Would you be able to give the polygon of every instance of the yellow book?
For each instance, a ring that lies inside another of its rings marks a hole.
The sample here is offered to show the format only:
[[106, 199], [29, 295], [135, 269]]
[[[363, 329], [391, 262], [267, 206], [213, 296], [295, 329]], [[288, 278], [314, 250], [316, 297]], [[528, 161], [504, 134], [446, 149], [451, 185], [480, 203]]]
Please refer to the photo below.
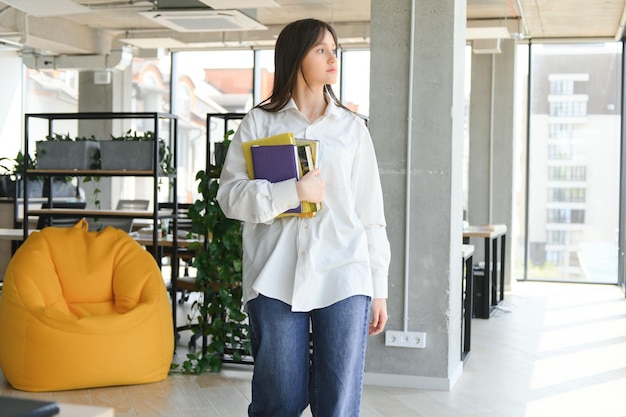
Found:
[[312, 152], [313, 164], [314, 162], [313, 169], [318, 168], [318, 154], [319, 142], [318, 140], [310, 139], [305, 139], [297, 138], [295, 139], [297, 147], [298, 146], [309, 145], [311, 148]]
[[[314, 139], [308, 139], [296, 138], [296, 143], [298, 147], [305, 147], [310, 149], [312, 154], [309, 158], [312, 159], [312, 163], [313, 164], [309, 163], [313, 170], [319, 167], [318, 159], [319, 149], [319, 141]], [[321, 203], [317, 203], [305, 202], [307, 208], [305, 211], [309, 212], [311, 218], [316, 213], [314, 212], [321, 210]], [[306, 172], [302, 172], [302, 175], [306, 174]]]
[[296, 146], [296, 142], [293, 131], [283, 133], [242, 143], [244, 156], [246, 163], [247, 171], [250, 179], [254, 179], [254, 172], [251, 149], [252, 146], [261, 146], [284, 145], [292, 144]]
[[[317, 142], [313, 143], [308, 143], [310, 142], [296, 139], [297, 143], [298, 154], [300, 162], [300, 171], [301, 177], [308, 173], [311, 170], [317, 168], [316, 160], [314, 157], [314, 151], [317, 147]], [[314, 203], [306, 201], [302, 201], [302, 212], [304, 213], [320, 211], [321, 207], [321, 203]]]

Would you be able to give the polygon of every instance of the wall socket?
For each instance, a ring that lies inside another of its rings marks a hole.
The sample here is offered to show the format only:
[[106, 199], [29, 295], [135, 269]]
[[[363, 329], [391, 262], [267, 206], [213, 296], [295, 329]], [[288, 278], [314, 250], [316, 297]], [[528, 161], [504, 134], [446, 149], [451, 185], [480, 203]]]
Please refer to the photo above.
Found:
[[385, 332], [385, 345], [388, 346], [398, 347], [413, 348], [426, 348], [426, 332], [394, 331], [389, 330]]

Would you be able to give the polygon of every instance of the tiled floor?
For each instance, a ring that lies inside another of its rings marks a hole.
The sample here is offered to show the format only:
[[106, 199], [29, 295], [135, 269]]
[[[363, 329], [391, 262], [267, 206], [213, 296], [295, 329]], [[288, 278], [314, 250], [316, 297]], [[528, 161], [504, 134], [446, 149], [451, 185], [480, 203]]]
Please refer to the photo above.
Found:
[[[474, 319], [472, 325], [472, 351], [460, 380], [450, 392], [365, 386], [361, 417], [626, 417], [626, 299], [618, 287], [577, 284], [531, 283], [514, 283], [513, 291], [506, 296], [504, 306], [507, 311], [499, 310], [489, 319]], [[165, 382], [140, 386], [118, 387], [51, 393], [25, 393], [12, 390], [0, 374], [0, 394], [50, 399], [65, 402], [108, 406], [116, 408], [116, 417], [152, 417], [165, 416], [188, 417], [244, 417], [249, 399], [250, 369], [227, 367], [222, 374], [205, 374], [198, 376], [171, 375]], [[304, 416], [312, 416], [307, 409]]]

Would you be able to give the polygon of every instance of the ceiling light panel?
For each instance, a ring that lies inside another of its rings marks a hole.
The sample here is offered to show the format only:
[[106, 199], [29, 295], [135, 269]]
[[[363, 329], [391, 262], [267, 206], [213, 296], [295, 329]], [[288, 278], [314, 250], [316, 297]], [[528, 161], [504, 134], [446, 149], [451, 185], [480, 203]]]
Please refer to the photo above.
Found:
[[29, 15], [37, 17], [44, 17], [65, 15], [86, 13], [90, 12], [90, 8], [77, 4], [70, 0], [3, 0], [4, 3], [17, 9]]
[[279, 7], [281, 6], [273, 0], [199, 0], [203, 3], [214, 9], [253, 9], [260, 8]]
[[165, 9], [156, 11], [140, 12], [139, 14], [171, 29], [181, 32], [243, 31], [248, 30], [266, 30], [267, 27], [237, 10], [200, 10], [196, 9], [192, 10], [174, 10]]

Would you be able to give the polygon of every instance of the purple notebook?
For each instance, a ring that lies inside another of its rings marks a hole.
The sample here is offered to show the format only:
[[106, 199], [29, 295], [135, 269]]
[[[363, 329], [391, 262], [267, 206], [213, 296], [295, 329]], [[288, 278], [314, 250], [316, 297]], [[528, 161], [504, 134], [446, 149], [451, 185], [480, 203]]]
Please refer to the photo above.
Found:
[[[299, 158], [296, 145], [275, 145], [273, 146], [251, 146], [251, 153], [255, 179], [265, 179], [273, 183], [284, 181], [293, 178], [300, 179]], [[286, 211], [286, 213], [299, 213], [302, 211], [301, 204], [294, 208]]]

